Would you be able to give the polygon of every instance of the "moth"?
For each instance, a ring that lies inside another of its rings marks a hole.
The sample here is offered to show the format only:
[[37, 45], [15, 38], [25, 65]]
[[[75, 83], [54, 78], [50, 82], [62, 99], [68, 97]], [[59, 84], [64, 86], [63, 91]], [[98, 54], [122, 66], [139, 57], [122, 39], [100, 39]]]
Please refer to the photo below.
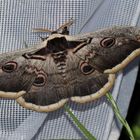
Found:
[[107, 93], [113, 86], [115, 80], [115, 76], [117, 72], [123, 69], [133, 60], [140, 55], [140, 29], [136, 27], [113, 27], [96, 31], [91, 33], [81, 34], [73, 36], [69, 35], [69, 27], [72, 23], [71, 21], [61, 26], [56, 31], [52, 31], [47, 29], [36, 29], [35, 31], [40, 32], [50, 32], [49, 36], [45, 38], [42, 38], [42, 42], [30, 48], [26, 48], [22, 50], [9, 53], [5, 53], [0, 55], [0, 97], [3, 98], [15, 99], [20, 105], [26, 108], [39, 112], [48, 112], [56, 110], [60, 108], [69, 100], [79, 103], [84, 103], [92, 101], [99, 98]]

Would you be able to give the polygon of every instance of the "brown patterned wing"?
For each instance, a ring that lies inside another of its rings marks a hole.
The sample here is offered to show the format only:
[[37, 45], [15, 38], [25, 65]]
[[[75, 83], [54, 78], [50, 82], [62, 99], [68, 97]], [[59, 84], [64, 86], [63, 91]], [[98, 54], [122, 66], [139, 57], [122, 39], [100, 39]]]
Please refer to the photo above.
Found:
[[119, 27], [115, 27], [110, 29], [104, 30], [89, 34], [76, 36], [75, 37], [71, 36], [56, 34], [51, 35], [48, 39], [43, 42], [38, 46], [34, 48], [18, 52], [17, 53], [5, 54], [0, 57], [0, 97], [10, 98], [15, 99], [19, 104], [28, 109], [34, 110], [40, 112], [47, 112], [55, 110], [61, 107], [70, 99], [73, 101], [81, 103], [92, 101], [102, 96], [108, 92], [112, 87], [115, 80], [115, 74], [112, 74], [122, 69], [131, 61], [140, 54], [139, 31], [137, 28], [131, 27], [123, 28]]
[[[102, 96], [108, 91], [112, 88], [115, 79], [115, 75], [113, 74], [104, 74], [95, 69], [91, 66], [89, 65], [78, 57], [74, 55], [72, 51], [68, 51], [66, 55], [66, 60], [61, 61], [56, 63], [56, 62], [53, 57], [47, 57], [45, 61], [39, 60], [32, 60], [32, 65], [34, 64], [35, 69], [37, 69], [42, 62], [42, 64], [41, 68], [38, 72], [37, 78], [31, 86], [27, 93], [18, 98], [17, 97], [17, 102], [24, 107], [30, 109], [40, 112], [46, 112], [53, 111], [61, 107], [71, 98], [72, 101], [83, 103], [91, 101], [98, 98]], [[32, 71], [34, 71], [33, 68]]]
[[[53, 111], [61, 107], [71, 98], [71, 100], [82, 103], [94, 100], [104, 95], [112, 86], [115, 79], [114, 74], [104, 74], [95, 69], [82, 60], [73, 53], [73, 49], [71, 49], [66, 52], [62, 53], [62, 51], [58, 56], [58, 51], [56, 54], [44, 56], [37, 48], [38, 51], [32, 50], [34, 51], [26, 51], [18, 53], [4, 54], [0, 60], [0, 97], [15, 99], [22, 106], [28, 109], [34, 110], [40, 112], [46, 112]], [[28, 57], [30, 53], [32, 56]]]
[[50, 67], [51, 59], [46, 62], [41, 60], [34, 59], [30, 60], [21, 55], [13, 54], [14, 55], [4, 54], [0, 63], [0, 97], [5, 98], [13, 99], [17, 99], [17, 100], [22, 106], [33, 110], [40, 111], [40, 108], [42, 105], [41, 112], [43, 108], [43, 112], [45, 106], [45, 110], [47, 105], [48, 106], [46, 112], [50, 110], [54, 110], [61, 107], [67, 100], [67, 96], [65, 95], [66, 91], [65, 87], [61, 84], [59, 87], [59, 83], [61, 83], [61, 79], [59, 75], [60, 74], [55, 75], [56, 71], [54, 65], [53, 67], [53, 62]]
[[[95, 66], [98, 70], [103, 71], [106, 73], [115, 73], [121, 70], [127, 66], [130, 62], [138, 56], [140, 55], [140, 29], [136, 27], [113, 27], [108, 29], [100, 30], [99, 31], [89, 34], [85, 35], [87, 36], [83, 36], [80, 38], [91, 38], [91, 42], [87, 46], [82, 48], [81, 51], [79, 51], [75, 54], [79, 57], [84, 60], [88, 61], [90, 64]], [[83, 51], [84, 53], [86, 55], [83, 55]]]

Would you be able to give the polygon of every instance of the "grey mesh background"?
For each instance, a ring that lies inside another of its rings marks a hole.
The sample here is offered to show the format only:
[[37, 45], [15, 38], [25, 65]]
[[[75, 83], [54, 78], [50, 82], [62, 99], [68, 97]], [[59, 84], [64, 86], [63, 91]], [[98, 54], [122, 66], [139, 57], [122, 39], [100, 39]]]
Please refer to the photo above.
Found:
[[[55, 29], [67, 21], [72, 17], [75, 21], [74, 25], [70, 29], [71, 34], [76, 34], [80, 32], [89, 32], [94, 31], [100, 28], [107, 27], [114, 25], [131, 25], [135, 26], [140, 23], [139, 19], [140, 9], [140, 0], [70, 0], [0, 0], [0, 53], [7, 52], [19, 49], [24, 48], [24, 40], [27, 44], [31, 45], [35, 44], [40, 41], [38, 35], [45, 36], [45, 34], [37, 34], [31, 32], [32, 28], [39, 27], [46, 27], [51, 29]], [[86, 139], [83, 135], [77, 128], [71, 119], [63, 109], [63, 108], [57, 111], [49, 113], [39, 113], [28, 110], [21, 107], [13, 100], [0, 99], [0, 140], [26, 140], [57, 139], [63, 138], [66, 139]], [[118, 139], [121, 127], [115, 119], [112, 111], [105, 97], [100, 98], [100, 99], [93, 102], [82, 105], [74, 103], [68, 102], [69, 105], [72, 109], [74, 113], [78, 118], [95, 137], [99, 140], [114, 140]], [[127, 67], [124, 72], [119, 74], [117, 78], [115, 86], [112, 92], [113, 96], [118, 103], [122, 113], [125, 117], [128, 107], [136, 77], [138, 68], [137, 65], [138, 59]]]

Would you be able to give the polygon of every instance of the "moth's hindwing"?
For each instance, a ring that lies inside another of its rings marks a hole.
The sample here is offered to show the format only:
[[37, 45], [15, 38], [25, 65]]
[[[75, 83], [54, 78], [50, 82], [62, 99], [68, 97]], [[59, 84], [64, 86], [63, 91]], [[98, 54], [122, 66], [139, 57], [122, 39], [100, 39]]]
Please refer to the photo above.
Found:
[[108, 92], [112, 87], [114, 83], [115, 79], [115, 74], [126, 66], [130, 62], [136, 57], [140, 55], [140, 30], [135, 27], [114, 27], [107, 29], [101, 30], [96, 32], [82, 35], [74, 36], [55, 34], [50, 35], [48, 38], [37, 46], [31, 49], [26, 49], [18, 52], [7, 54], [2, 54], [0, 57], [0, 97], [5, 98], [15, 99], [20, 105], [26, 108], [40, 112], [46, 112], [53, 111], [61, 107], [70, 99], [75, 102], [83, 103], [95, 100], [95, 99], [99, 98]]

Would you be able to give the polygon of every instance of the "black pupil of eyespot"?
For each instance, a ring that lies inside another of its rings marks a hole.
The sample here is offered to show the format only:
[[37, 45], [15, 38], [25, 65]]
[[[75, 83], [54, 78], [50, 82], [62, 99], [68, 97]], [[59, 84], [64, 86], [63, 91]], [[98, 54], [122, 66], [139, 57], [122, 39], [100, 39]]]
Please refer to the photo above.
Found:
[[43, 84], [44, 82], [44, 78], [40, 76], [40, 77], [35, 78], [34, 84], [35, 83], [37, 85]]
[[15, 65], [13, 64], [6, 64], [3, 66], [3, 70], [6, 72], [11, 72], [15, 70]]
[[93, 67], [91, 65], [87, 65], [83, 67], [83, 71], [84, 73], [88, 73], [92, 71], [93, 71]]
[[7, 70], [13, 70], [14, 69], [14, 65], [10, 64], [8, 64], [3, 67]]
[[104, 39], [102, 42], [102, 46], [105, 47], [111, 47], [114, 43], [114, 39], [112, 38], [106, 38], [108, 39]]

